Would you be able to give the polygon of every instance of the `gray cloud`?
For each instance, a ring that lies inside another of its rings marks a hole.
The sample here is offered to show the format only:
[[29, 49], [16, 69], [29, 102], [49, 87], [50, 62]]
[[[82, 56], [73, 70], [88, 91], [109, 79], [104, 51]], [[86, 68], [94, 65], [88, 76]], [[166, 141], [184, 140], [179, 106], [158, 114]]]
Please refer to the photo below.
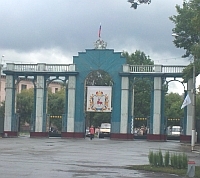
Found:
[[176, 14], [175, 7], [176, 4], [182, 5], [182, 0], [169, 0], [165, 1], [157, 0], [153, 0], [150, 5], [140, 5], [137, 10], [130, 8], [130, 4], [125, 0], [94, 0], [56, 0], [45, 0], [41, 1], [37, 0], [20, 0], [16, 1], [10, 0], [0, 2], [1, 9], [0, 14], [1, 27], [0, 30], [0, 51], [9, 50], [14, 50], [20, 53], [29, 53], [34, 51], [38, 51], [42, 49], [48, 50], [49, 49], [57, 48], [61, 50], [63, 54], [70, 54], [75, 55], [79, 52], [89, 48], [93, 48], [93, 42], [98, 39], [98, 33], [99, 23], [102, 22], [102, 37], [108, 44], [108, 48], [113, 48], [122, 51], [126, 49], [133, 53], [136, 49], [144, 51], [147, 54], [154, 56], [160, 56], [159, 59], [181, 56], [183, 52], [175, 48], [172, 42], [171, 31], [174, 26], [168, 17]]

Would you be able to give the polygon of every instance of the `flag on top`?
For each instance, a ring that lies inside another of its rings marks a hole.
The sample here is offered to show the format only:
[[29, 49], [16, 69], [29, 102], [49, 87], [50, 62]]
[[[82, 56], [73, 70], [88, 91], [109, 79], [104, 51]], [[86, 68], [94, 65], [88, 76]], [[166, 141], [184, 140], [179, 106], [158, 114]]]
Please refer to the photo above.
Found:
[[181, 107], [182, 110], [183, 108], [191, 103], [191, 100], [188, 94], [187, 95], [185, 98]]
[[100, 25], [98, 35], [100, 39], [101, 37], [101, 23]]

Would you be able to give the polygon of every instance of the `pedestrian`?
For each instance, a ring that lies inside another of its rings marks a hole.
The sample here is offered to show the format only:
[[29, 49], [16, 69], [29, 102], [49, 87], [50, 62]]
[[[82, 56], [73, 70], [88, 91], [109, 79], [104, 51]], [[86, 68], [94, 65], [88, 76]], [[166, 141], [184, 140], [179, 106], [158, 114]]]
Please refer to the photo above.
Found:
[[94, 128], [92, 124], [89, 130], [90, 134], [90, 139], [91, 141], [94, 137]]

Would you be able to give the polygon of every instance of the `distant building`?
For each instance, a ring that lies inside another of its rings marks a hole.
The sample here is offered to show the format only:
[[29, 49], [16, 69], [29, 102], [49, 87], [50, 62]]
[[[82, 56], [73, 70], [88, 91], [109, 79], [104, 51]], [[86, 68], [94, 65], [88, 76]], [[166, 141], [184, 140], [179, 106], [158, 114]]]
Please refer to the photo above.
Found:
[[[19, 93], [23, 90], [25, 89], [29, 89], [34, 87], [32, 82], [31, 79], [27, 78], [21, 78], [21, 80], [17, 86], [17, 93]], [[5, 89], [6, 81], [6, 77], [5, 75], [1, 75], [1, 81], [0, 79], [1, 83], [0, 96], [1, 96], [0, 98], [0, 102], [5, 101]], [[51, 89], [52, 93], [56, 93], [58, 90], [59, 92], [62, 86], [62, 82], [58, 82], [54, 81], [49, 84], [49, 88]]]

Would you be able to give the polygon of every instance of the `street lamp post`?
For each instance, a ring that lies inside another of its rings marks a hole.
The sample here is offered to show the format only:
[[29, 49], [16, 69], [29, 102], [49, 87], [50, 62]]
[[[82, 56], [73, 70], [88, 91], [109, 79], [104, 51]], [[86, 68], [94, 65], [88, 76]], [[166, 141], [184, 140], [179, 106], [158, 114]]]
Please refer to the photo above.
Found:
[[1, 104], [1, 74], [3, 65], [2, 64], [2, 57], [3, 59], [4, 55], [2, 55], [0, 63], [0, 106]]
[[[196, 70], [195, 63], [196, 61], [196, 57], [194, 55], [193, 68], [193, 72], [192, 77], [193, 81], [192, 94], [192, 107], [193, 105], [192, 110], [193, 108], [192, 113], [192, 126], [191, 141], [191, 151], [194, 151], [195, 144], [196, 138], [196, 125], [195, 127], [196, 123], [196, 74], [195, 76]], [[173, 33], [172, 36], [177, 37], [179, 37], [179, 35], [175, 33]]]
[[192, 128], [191, 143], [191, 150], [193, 151], [195, 146], [196, 136], [196, 130], [195, 126], [196, 120], [196, 78], [195, 74], [196, 72], [195, 63], [196, 59], [195, 61], [195, 57], [194, 55], [193, 70], [193, 94], [192, 92], [193, 100], [192, 98], [193, 102], [192, 104], [193, 106], [192, 124]]

